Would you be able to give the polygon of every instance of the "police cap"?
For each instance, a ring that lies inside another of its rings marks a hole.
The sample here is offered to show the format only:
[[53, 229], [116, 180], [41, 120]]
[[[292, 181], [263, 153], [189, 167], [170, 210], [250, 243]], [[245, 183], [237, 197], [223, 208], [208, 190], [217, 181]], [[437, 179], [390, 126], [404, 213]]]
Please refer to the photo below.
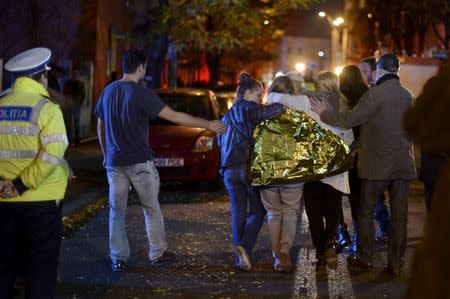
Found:
[[46, 48], [38, 47], [40, 48], [34, 48], [23, 52], [15, 56], [8, 61], [5, 65], [5, 69], [10, 72], [14, 73], [17, 77], [22, 76], [30, 76], [51, 69], [47, 66], [51, 58], [51, 51]]

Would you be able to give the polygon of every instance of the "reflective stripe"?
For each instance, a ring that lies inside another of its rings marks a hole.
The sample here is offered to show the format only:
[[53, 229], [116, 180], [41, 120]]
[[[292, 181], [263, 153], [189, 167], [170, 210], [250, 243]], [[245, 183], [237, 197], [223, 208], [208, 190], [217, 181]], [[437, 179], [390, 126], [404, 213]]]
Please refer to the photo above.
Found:
[[40, 131], [38, 127], [34, 125], [32, 125], [27, 127], [19, 126], [4, 126], [0, 127], [0, 134], [6, 135], [7, 134], [11, 135], [28, 136], [38, 136]]
[[54, 156], [47, 153], [43, 151], [40, 151], [38, 157], [40, 159], [48, 163], [56, 166], [60, 164], [63, 167], [68, 171], [69, 175], [69, 179], [71, 179], [72, 178], [74, 174], [72, 170], [69, 165], [65, 159]]
[[43, 145], [46, 145], [52, 143], [60, 142], [66, 144], [68, 144], [68, 140], [66, 134], [55, 133], [57, 134], [52, 134], [41, 137], [41, 141]]
[[33, 109], [30, 121], [31, 123], [38, 124], [39, 115], [41, 110], [49, 101], [48, 99], [42, 98], [33, 108]]
[[34, 159], [37, 154], [39, 159], [55, 166], [61, 165], [63, 167], [69, 172], [69, 179], [73, 178], [73, 172], [66, 160], [49, 154], [43, 151], [38, 152], [33, 150], [0, 150], [0, 159], [27, 159], [25, 158]]
[[66, 160], [62, 158], [60, 162], [63, 167], [65, 167], [69, 174], [68, 178], [69, 180], [73, 178], [74, 178], [74, 173], [73, 171]]
[[56, 166], [56, 165], [60, 164], [60, 158], [49, 154], [43, 151], [40, 151], [38, 155], [38, 158], [48, 163]]
[[18, 159], [33, 158], [37, 155], [37, 151], [33, 150], [0, 150], [0, 159]]

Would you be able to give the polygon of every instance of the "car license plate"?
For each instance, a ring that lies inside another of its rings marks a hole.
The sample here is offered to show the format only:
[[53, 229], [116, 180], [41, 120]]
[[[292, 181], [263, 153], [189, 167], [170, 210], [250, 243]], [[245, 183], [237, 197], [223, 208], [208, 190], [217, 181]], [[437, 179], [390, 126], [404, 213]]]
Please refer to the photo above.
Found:
[[182, 158], [154, 158], [154, 160], [153, 160], [156, 167], [180, 167], [184, 166], [184, 159]]

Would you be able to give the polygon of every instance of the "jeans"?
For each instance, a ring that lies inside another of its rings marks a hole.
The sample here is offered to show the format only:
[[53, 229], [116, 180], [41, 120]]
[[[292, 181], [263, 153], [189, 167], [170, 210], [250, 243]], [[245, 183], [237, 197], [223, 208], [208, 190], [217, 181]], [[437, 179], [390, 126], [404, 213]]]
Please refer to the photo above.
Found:
[[239, 167], [227, 168], [223, 171], [225, 185], [229, 195], [231, 207], [231, 221], [233, 240], [234, 246], [243, 246], [249, 255], [253, 248], [262, 225], [266, 214], [264, 207], [261, 201], [259, 189], [252, 187], [247, 177], [247, 166], [244, 165]]
[[[44, 202], [0, 203], [0, 237], [2, 241], [0, 248], [0, 299], [13, 298], [14, 284], [17, 274], [24, 274], [26, 281], [25, 298], [54, 298], [56, 283], [59, 252], [62, 236], [62, 221], [61, 206], [57, 205], [55, 201], [42, 201]], [[27, 248], [19, 248], [25, 244]], [[26, 273], [21, 273], [24, 267]]]
[[385, 202], [386, 201], [384, 193], [382, 193], [377, 199], [375, 210], [375, 219], [377, 223], [378, 227], [377, 237], [381, 237], [388, 234], [390, 219], [390, 215], [387, 206]]
[[358, 217], [358, 232], [357, 255], [359, 258], [367, 262], [371, 262], [372, 255], [374, 250], [374, 228], [373, 224], [374, 218], [374, 211], [377, 199], [387, 189], [389, 194], [391, 213], [391, 220], [389, 229], [388, 254], [388, 265], [392, 267], [401, 267], [403, 264], [403, 259], [406, 249], [407, 227], [408, 197], [410, 180], [370, 180], [364, 179], [362, 182], [362, 188], [360, 210]]
[[107, 167], [107, 173], [109, 185], [109, 201], [110, 205], [109, 228], [110, 256], [112, 260], [117, 259], [125, 261], [129, 258], [130, 252], [130, 248], [126, 233], [125, 220], [128, 195], [130, 185], [131, 183], [138, 195], [142, 205], [145, 219], [146, 230], [149, 243], [149, 256], [150, 260], [155, 260], [162, 256], [167, 248], [166, 235], [163, 217], [158, 200], [159, 189], [160, 185], [159, 176], [153, 162], [148, 160], [147, 162], [126, 166]]
[[338, 223], [339, 205], [341, 201], [342, 193], [327, 184], [318, 181], [316, 182], [309, 182], [304, 185], [304, 194], [305, 208], [309, 222], [311, 235], [316, 252], [317, 257], [323, 256], [327, 245], [334, 245], [337, 240], [337, 231]]
[[274, 257], [279, 257], [280, 253], [283, 252], [289, 253], [291, 249], [296, 232], [297, 216], [300, 204], [300, 200], [303, 190], [303, 184], [298, 185], [286, 186], [277, 186], [261, 189], [260, 193], [263, 205], [267, 211], [269, 231], [271, 240]]

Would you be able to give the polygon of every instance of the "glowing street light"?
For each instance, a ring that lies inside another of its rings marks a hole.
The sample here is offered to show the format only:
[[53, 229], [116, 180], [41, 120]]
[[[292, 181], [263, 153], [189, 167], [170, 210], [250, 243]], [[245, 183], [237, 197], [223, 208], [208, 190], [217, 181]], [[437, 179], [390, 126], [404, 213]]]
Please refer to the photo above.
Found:
[[324, 51], [319, 51], [318, 54], [319, 57], [323, 57], [325, 55]]
[[326, 13], [322, 11], [318, 13], [319, 17], [323, 17], [322, 18], [326, 16]]
[[304, 72], [306, 68], [305, 64], [300, 62], [296, 64], [295, 67], [298, 72]]
[[335, 74], [339, 76], [343, 69], [343, 66], [340, 66], [336, 67], [334, 73], [335, 71]]
[[332, 22], [334, 26], [339, 26], [344, 23], [344, 19], [341, 17], [337, 17], [339, 18], [334, 19]]
[[269, 20], [265, 20], [264, 23], [264, 25], [268, 25], [270, 23]]

